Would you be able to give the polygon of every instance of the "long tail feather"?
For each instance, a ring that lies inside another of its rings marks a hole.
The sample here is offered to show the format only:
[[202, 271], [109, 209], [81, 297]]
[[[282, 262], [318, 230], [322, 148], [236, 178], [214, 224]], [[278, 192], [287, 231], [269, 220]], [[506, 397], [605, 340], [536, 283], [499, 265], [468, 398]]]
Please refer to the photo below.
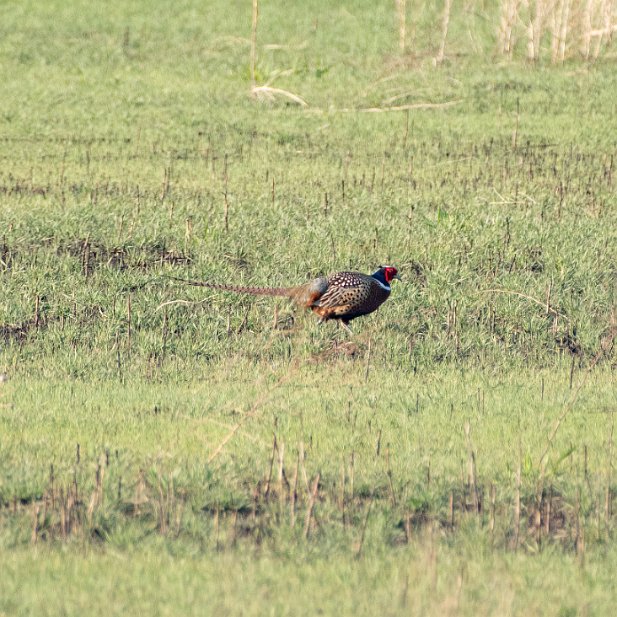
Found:
[[189, 285], [209, 288], [238, 293], [244, 293], [254, 295], [277, 296], [294, 298], [297, 292], [297, 287], [278, 288], [264, 287], [242, 286], [206, 282], [189, 280], [170, 276], [169, 278]]

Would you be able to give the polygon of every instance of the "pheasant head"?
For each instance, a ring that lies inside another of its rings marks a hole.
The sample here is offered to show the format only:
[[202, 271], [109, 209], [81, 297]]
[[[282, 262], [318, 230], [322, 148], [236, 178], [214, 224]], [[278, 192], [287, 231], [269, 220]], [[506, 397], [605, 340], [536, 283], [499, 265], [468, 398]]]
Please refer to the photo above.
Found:
[[392, 280], [396, 279], [401, 280], [401, 278], [396, 267], [390, 266], [384, 265], [386, 266], [380, 266], [378, 270], [371, 275], [375, 279], [385, 287], [389, 289], [391, 284]]

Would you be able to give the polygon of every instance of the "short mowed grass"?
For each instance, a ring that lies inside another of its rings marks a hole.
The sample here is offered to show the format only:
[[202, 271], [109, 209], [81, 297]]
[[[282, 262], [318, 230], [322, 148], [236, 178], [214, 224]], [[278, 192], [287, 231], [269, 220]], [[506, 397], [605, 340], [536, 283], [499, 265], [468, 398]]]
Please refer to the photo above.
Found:
[[[327, 614], [610, 615], [616, 598], [614, 445], [617, 227], [615, 188], [616, 81], [610, 48], [591, 66], [574, 57], [558, 67], [500, 56], [496, 50], [497, 3], [452, 8], [444, 63], [434, 64], [440, 40], [440, 7], [416, 6], [405, 52], [399, 51], [395, 3], [260, 3], [255, 83], [285, 89], [308, 102], [304, 109], [278, 94], [273, 100], [251, 98], [250, 3], [129, 3], [22, 3], [5, 7], [0, 29], [0, 499], [0, 615], [113, 614]], [[185, 286], [171, 277], [285, 287], [343, 268], [369, 272], [382, 263], [397, 265], [404, 279], [378, 313], [353, 322], [353, 337], [277, 299], [242, 296]], [[428, 103], [438, 107], [365, 111]]]

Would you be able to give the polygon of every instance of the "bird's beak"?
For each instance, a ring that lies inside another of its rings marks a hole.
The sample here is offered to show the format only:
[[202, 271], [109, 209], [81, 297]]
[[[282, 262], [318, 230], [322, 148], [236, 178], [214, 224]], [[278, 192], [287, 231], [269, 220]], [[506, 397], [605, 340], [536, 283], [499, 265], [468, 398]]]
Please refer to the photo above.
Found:
[[401, 275], [397, 274], [393, 276], [393, 279], [399, 279], [397, 280], [402, 281]]

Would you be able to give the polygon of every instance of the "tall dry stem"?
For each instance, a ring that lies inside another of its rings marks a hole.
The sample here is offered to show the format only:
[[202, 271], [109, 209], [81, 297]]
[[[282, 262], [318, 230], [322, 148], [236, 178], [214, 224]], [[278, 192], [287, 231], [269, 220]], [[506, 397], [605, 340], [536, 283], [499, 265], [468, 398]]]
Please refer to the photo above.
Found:
[[583, 28], [581, 44], [581, 53], [585, 59], [589, 59], [591, 51], [592, 25], [592, 17], [594, 0], [587, 0], [585, 6], [583, 14]]
[[565, 60], [566, 45], [568, 33], [569, 17], [571, 4], [571, 0], [563, 0], [562, 5], [562, 9], [560, 19], [559, 44], [559, 51], [557, 59], [561, 62]]
[[256, 86], [255, 70], [256, 58], [257, 31], [258, 17], [258, 0], [252, 0], [252, 22], [251, 35], [250, 58], [250, 66], [251, 84], [253, 88]]
[[307, 509], [303, 534], [304, 538], [307, 540], [310, 532], [311, 522], [313, 516], [313, 512], [317, 497], [319, 485], [320, 475], [321, 474], [317, 473], [312, 485], [310, 493], [309, 503]]
[[545, 12], [548, 8], [545, 4], [544, 0], [536, 0], [534, 7], [534, 14], [530, 16], [527, 30], [528, 36], [527, 56], [529, 60], [535, 61], [539, 59], [540, 55], [540, 41], [542, 33], [544, 20], [545, 16]]
[[503, 54], [511, 55], [513, 48], [513, 30], [517, 20], [519, 0], [505, 0], [502, 4], [500, 26], [499, 37], [501, 50]]
[[550, 55], [552, 63], [563, 62], [571, 51], [577, 50], [586, 59], [597, 58], [603, 45], [606, 46], [617, 26], [612, 23], [615, 0], [502, 0], [500, 8], [500, 17], [498, 33], [498, 41], [501, 52], [511, 56], [517, 43], [518, 37], [522, 35], [526, 40], [526, 55], [528, 60], [535, 61], [539, 60], [542, 54], [541, 44], [547, 33], [550, 41]]
[[516, 473], [515, 498], [514, 523], [514, 534], [513, 547], [515, 551], [518, 550], [519, 544], [521, 509], [521, 463], [520, 444], [519, 447], [519, 455]]
[[445, 47], [449, 24], [452, 2], [452, 0], [444, 0], [444, 10], [442, 24], [441, 40], [440, 45], [439, 51], [435, 59], [436, 64], [439, 64], [443, 62], [445, 54]]
[[399, 26], [399, 49], [402, 54], [405, 50], [406, 44], [406, 0], [395, 0], [397, 11], [398, 20]]

